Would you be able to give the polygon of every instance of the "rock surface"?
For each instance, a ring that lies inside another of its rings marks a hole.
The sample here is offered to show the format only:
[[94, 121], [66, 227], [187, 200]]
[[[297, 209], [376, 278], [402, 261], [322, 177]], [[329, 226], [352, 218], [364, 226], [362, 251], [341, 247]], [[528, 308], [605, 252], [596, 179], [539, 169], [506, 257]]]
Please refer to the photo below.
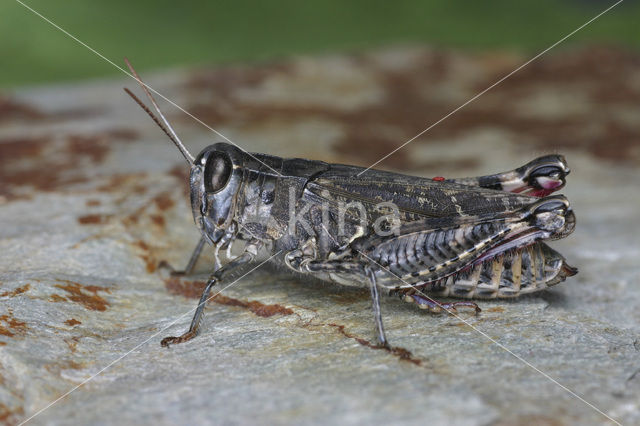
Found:
[[[551, 52], [435, 127], [379, 165], [413, 174], [455, 176], [481, 174], [509, 169], [547, 152], [563, 152], [573, 170], [565, 190], [578, 216], [578, 228], [568, 239], [552, 244], [581, 270], [577, 276], [543, 294], [517, 300], [479, 302], [484, 311], [478, 316], [460, 315], [469, 324], [448, 315], [433, 316], [395, 299], [384, 299], [382, 308], [389, 338], [398, 349], [391, 352], [375, 348], [368, 292], [305, 282], [263, 267], [228, 288], [209, 305], [202, 334], [192, 342], [167, 349], [160, 346], [160, 338], [186, 330], [202, 281], [170, 279], [157, 265], [161, 260], [183, 266], [198, 238], [187, 202], [186, 166], [175, 149], [120, 88], [137, 86], [133, 81], [110, 81], [22, 90], [0, 99], [0, 421], [14, 425], [39, 412], [32, 424], [199, 424], [333, 424], [392, 423], [396, 424], [515, 425], [607, 424], [603, 413], [624, 424], [640, 424], [640, 237], [640, 173], [640, 53], [597, 47]], [[150, 85], [249, 151], [310, 158], [368, 166], [524, 62], [528, 58], [502, 53], [469, 54], [425, 49], [396, 49], [345, 56], [308, 57], [259, 66], [177, 71], [147, 76]], [[193, 153], [222, 138], [165, 103], [164, 109]], [[211, 263], [210, 255], [197, 269], [205, 275]]]

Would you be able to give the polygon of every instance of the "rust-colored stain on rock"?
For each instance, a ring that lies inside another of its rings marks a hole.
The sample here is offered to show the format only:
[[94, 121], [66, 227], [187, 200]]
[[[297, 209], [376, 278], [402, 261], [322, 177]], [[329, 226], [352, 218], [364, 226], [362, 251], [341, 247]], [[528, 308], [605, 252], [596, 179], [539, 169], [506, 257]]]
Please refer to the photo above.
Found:
[[168, 171], [167, 174], [175, 178], [180, 186], [178, 187], [182, 196], [189, 196], [189, 169], [183, 166], [175, 166]]
[[141, 259], [145, 262], [147, 273], [151, 273], [155, 271], [158, 263], [153, 255], [151, 254], [149, 245], [144, 242], [144, 241], [140, 240], [133, 244], [143, 251], [143, 253], [139, 255]]
[[109, 151], [109, 147], [106, 139], [100, 135], [70, 135], [67, 140], [67, 144], [66, 148], [68, 153], [72, 156], [77, 157], [87, 157], [94, 163], [101, 163], [105, 158]]
[[68, 346], [71, 353], [75, 353], [77, 349], [77, 346], [79, 342], [80, 338], [79, 336], [74, 336], [70, 338], [65, 338], [64, 341], [67, 345]]
[[165, 287], [170, 294], [179, 295], [189, 298], [199, 298], [206, 284], [206, 281], [199, 281], [182, 279], [178, 277], [172, 277], [165, 279]]
[[142, 172], [138, 173], [131, 173], [115, 174], [111, 176], [105, 184], [98, 186], [97, 190], [104, 192], [112, 192], [114, 193], [123, 191], [123, 189], [128, 187], [135, 186], [140, 179], [144, 178], [146, 174]]
[[27, 119], [34, 120], [43, 118], [45, 115], [36, 108], [14, 100], [8, 97], [0, 95], [0, 121], [18, 119]]
[[66, 360], [44, 365], [45, 369], [50, 372], [56, 374], [63, 370], [70, 369], [77, 370], [83, 368], [83, 364], [77, 362], [72, 360]]
[[0, 293], [0, 298], [5, 297], [13, 297], [24, 293], [30, 290], [31, 287], [30, 284], [25, 284], [25, 285], [18, 287], [15, 289], [10, 291], [6, 291], [2, 293]]
[[331, 323], [321, 325], [327, 325], [336, 329], [344, 336], [357, 342], [361, 345], [373, 349], [383, 349], [401, 360], [406, 361], [419, 366], [422, 365], [422, 360], [415, 358], [411, 352], [405, 348], [389, 346], [382, 346], [374, 344], [367, 340], [356, 336], [346, 331], [344, 325]]
[[370, 301], [370, 296], [368, 291], [360, 289], [350, 288], [342, 288], [337, 291], [328, 295], [332, 302], [337, 304], [344, 305], [351, 305], [355, 303], [359, 303], [365, 301]]
[[10, 309], [7, 314], [0, 315], [0, 335], [12, 337], [18, 334], [24, 334], [28, 328], [25, 322], [17, 320], [13, 315], [13, 313]]
[[49, 192], [59, 190], [73, 184], [83, 183], [91, 180], [93, 176], [87, 175], [86, 168], [78, 167], [79, 164], [98, 164], [104, 161], [114, 141], [123, 141], [126, 135], [132, 136], [127, 129], [116, 129], [95, 134], [83, 134], [55, 135], [47, 137], [32, 137], [6, 138], [0, 140], [0, 181], [4, 182], [0, 189], [0, 195], [10, 201], [29, 198], [30, 192], [26, 189], [30, 187], [38, 191]]
[[40, 155], [50, 138], [43, 137], [33, 138], [19, 137], [15, 138], [4, 139], [0, 141], [0, 161], [2, 164], [20, 160], [28, 159]]
[[[597, 157], [633, 164], [640, 163], [640, 125], [610, 114], [597, 113], [609, 108], [613, 111], [627, 106], [630, 110], [640, 103], [640, 90], [634, 82], [640, 62], [640, 53], [611, 46], [591, 46], [541, 58], [485, 94], [482, 98], [449, 116], [451, 112], [463, 102], [443, 96], [430, 96], [441, 87], [454, 87], [469, 99], [517, 67], [518, 61], [494, 55], [471, 55], [454, 51], [426, 50], [410, 64], [392, 69], [380, 67], [379, 62], [365, 54], [350, 56], [351, 66], [376, 79], [383, 93], [379, 102], [372, 102], [353, 109], [336, 108], [332, 103], [301, 105], [295, 95], [290, 103], [281, 99], [276, 105], [266, 102], [254, 102], [250, 97], [234, 96], [237, 91], [250, 89], [279, 74], [249, 67], [238, 72], [239, 78], [229, 78], [229, 69], [220, 69], [194, 75], [188, 85], [198, 97], [188, 109], [200, 117], [220, 123], [244, 126], [248, 123], [288, 122], [310, 118], [320, 118], [340, 125], [343, 133], [332, 148], [336, 153], [348, 156], [350, 162], [368, 166], [437, 122], [413, 144], [440, 142], [490, 127], [508, 131], [519, 144], [527, 144], [533, 148], [552, 152], [565, 148], [584, 150]], [[524, 115], [521, 105], [534, 106], [538, 94], [552, 92], [585, 99], [583, 110], [564, 109], [548, 116]], [[400, 150], [385, 160], [382, 166], [423, 170], [431, 164], [414, 163], [410, 148]], [[469, 72], [468, 81], [460, 78], [460, 61], [468, 63]], [[203, 90], [221, 102], [202, 103]], [[462, 166], [474, 166], [478, 163], [472, 158], [466, 158]], [[298, 77], [294, 72], [290, 77], [294, 88]], [[457, 164], [439, 164], [454, 168]], [[287, 70], [288, 61], [280, 65]]]
[[[295, 311], [278, 304], [266, 304], [256, 301], [244, 301], [219, 294], [214, 297], [211, 300], [219, 304], [240, 307], [248, 310], [258, 316], [265, 317], [270, 317], [276, 315], [291, 315]], [[199, 298], [206, 284], [204, 281], [189, 281], [176, 277], [172, 277], [165, 280], [165, 285], [168, 291], [172, 294], [177, 294], [192, 298]]]
[[74, 326], [80, 324], [81, 324], [81, 322], [73, 318], [66, 320], [65, 323], [66, 324], [70, 326]]
[[8, 425], [18, 424], [20, 418], [24, 416], [24, 411], [23, 407], [16, 407], [12, 408], [0, 402], [0, 423]]
[[127, 128], [114, 128], [106, 130], [102, 133], [105, 137], [122, 141], [133, 141], [138, 140], [140, 136], [139, 132], [133, 129]]
[[155, 214], [151, 214], [153, 215], [150, 215], [150, 219], [151, 219], [153, 223], [160, 227], [164, 227], [166, 223], [166, 222], [163, 216]]
[[154, 203], [155, 203], [160, 210], [165, 211], [171, 208], [175, 205], [175, 203], [168, 192], [164, 192], [160, 194], [159, 194], [153, 198]]
[[[265, 317], [270, 317], [274, 315], [290, 315], [295, 314], [293, 310], [278, 304], [266, 304], [256, 301], [245, 301], [218, 294], [210, 300], [223, 305], [240, 307], [248, 310], [258, 316]], [[385, 347], [376, 345], [365, 339], [360, 338], [347, 332], [344, 325], [330, 323], [321, 325], [326, 325], [335, 328], [343, 335], [358, 342], [359, 344], [372, 349], [382, 349], [387, 351], [394, 356], [402, 360], [417, 365], [422, 365], [422, 360], [417, 358], [409, 351], [400, 347]], [[206, 284], [204, 281], [193, 281], [182, 279], [178, 277], [171, 277], [165, 280], [165, 286], [171, 294], [181, 295], [191, 298], [199, 298]]]
[[84, 306], [86, 309], [98, 311], [105, 311], [110, 304], [97, 293], [102, 292], [110, 293], [109, 289], [105, 287], [95, 286], [91, 285], [85, 286], [75, 282], [67, 280], [57, 280], [65, 284], [56, 284], [55, 287], [62, 289], [68, 293], [65, 297], [57, 295], [64, 300], [66, 300], [78, 303]]
[[278, 304], [266, 304], [256, 301], [244, 301], [219, 294], [211, 299], [215, 302], [223, 305], [240, 307], [248, 310], [258, 316], [263, 317], [270, 317], [274, 315], [290, 315], [295, 313], [290, 309]]
[[57, 294], [53, 294], [49, 296], [49, 300], [52, 302], [66, 302], [67, 300], [67, 299]]
[[136, 130], [115, 128], [91, 134], [72, 134], [67, 136], [66, 152], [71, 159], [79, 160], [85, 158], [96, 164], [102, 163], [110, 151], [111, 146], [114, 141], [125, 142], [129, 142], [135, 140], [138, 136]]
[[188, 168], [181, 165], [177, 166], [175, 166], [168, 171], [168, 175], [172, 176], [178, 180], [180, 182], [187, 182], [187, 181], [189, 177], [189, 170]]
[[111, 217], [111, 215], [93, 214], [89, 214], [78, 217], [78, 223], [83, 225], [87, 225], [102, 224], [107, 222]]

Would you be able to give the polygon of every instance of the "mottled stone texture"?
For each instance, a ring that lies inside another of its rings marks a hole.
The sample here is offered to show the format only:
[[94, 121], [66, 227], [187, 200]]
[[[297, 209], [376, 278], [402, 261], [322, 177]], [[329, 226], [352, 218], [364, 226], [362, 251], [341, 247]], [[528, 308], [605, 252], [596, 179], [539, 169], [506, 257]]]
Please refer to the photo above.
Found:
[[[448, 315], [429, 315], [395, 299], [384, 299], [382, 308], [393, 352], [376, 349], [368, 292], [309, 283], [263, 267], [226, 290], [209, 305], [202, 335], [187, 344], [162, 349], [159, 339], [187, 328], [202, 281], [170, 279], [156, 264], [162, 260], [184, 265], [198, 236], [189, 213], [185, 161], [121, 89], [136, 83], [123, 80], [21, 90], [0, 99], [0, 422], [19, 423], [94, 374], [98, 376], [32, 419], [34, 424], [146, 424], [363, 423], [497, 425], [542, 424], [604, 424], [607, 419], [554, 382], [551, 378], [626, 425], [640, 423], [640, 294], [639, 274], [640, 54], [607, 46], [553, 51], [435, 127], [379, 166], [427, 176], [471, 175], [510, 169], [546, 152], [562, 152], [573, 170], [563, 191], [572, 202], [579, 221], [574, 235], [553, 245], [581, 270], [579, 275], [543, 294], [513, 301], [479, 302], [484, 311], [477, 317], [463, 316], [475, 329]], [[524, 62], [527, 57], [505, 53], [465, 53], [426, 49], [392, 49], [354, 55], [299, 58], [272, 64], [169, 72], [148, 76], [151, 85], [247, 150], [368, 166]], [[165, 103], [165, 110], [192, 151], [223, 139]], [[209, 257], [197, 269], [204, 275], [212, 261]]]

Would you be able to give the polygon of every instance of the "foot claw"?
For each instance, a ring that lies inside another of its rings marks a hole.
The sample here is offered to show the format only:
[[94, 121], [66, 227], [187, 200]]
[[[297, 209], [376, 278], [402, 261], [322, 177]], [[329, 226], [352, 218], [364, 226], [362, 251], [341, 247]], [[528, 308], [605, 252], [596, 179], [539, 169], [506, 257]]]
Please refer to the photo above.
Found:
[[183, 343], [190, 340], [195, 337], [196, 334], [191, 332], [187, 332], [182, 335], [177, 337], [170, 336], [170, 337], [163, 338], [161, 341], [161, 346], [165, 347], [169, 347], [170, 345], [175, 344]]
[[169, 271], [171, 277], [182, 277], [187, 275], [186, 271], [184, 270], [175, 270], [167, 261], [163, 260], [158, 263], [157, 268], [160, 269], [164, 269]]
[[161, 341], [161, 346], [165, 347], [169, 347], [170, 345], [174, 343], [177, 338], [177, 337], [170, 336], [170, 337], [163, 338]]
[[388, 341], [385, 340], [383, 341], [378, 338], [377, 340], [377, 344], [374, 346], [377, 348], [385, 349], [389, 350], [392, 348], [388, 342]]

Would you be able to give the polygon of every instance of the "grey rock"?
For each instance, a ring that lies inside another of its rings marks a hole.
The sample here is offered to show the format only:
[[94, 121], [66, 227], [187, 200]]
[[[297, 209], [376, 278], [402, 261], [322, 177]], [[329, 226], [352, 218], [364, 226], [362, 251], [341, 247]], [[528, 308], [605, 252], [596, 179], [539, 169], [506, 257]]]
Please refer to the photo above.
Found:
[[[134, 88], [134, 81], [105, 81], [21, 90], [10, 95], [15, 108], [3, 110], [0, 120], [0, 224], [0, 420], [13, 425], [34, 415], [32, 424], [365, 424], [369, 423], [482, 425], [491, 424], [602, 424], [608, 421], [596, 408], [624, 424], [640, 424], [640, 326], [638, 157], [631, 135], [640, 134], [640, 117], [628, 115], [628, 98], [601, 100], [594, 89], [611, 83], [601, 75], [577, 76], [574, 87], [535, 78], [594, 52], [588, 50], [552, 56], [526, 79], [477, 101], [464, 118], [501, 105], [502, 120], [457, 125], [416, 140], [386, 166], [426, 175], [469, 175], [510, 169], [545, 151], [561, 149], [573, 170], [565, 190], [579, 219], [575, 234], [554, 244], [581, 273], [543, 294], [515, 300], [479, 302], [483, 312], [478, 316], [431, 315], [394, 299], [384, 299], [382, 308], [390, 342], [408, 352], [376, 349], [368, 292], [298, 280], [280, 271], [262, 268], [229, 287], [207, 309], [201, 336], [189, 343], [162, 349], [160, 339], [187, 329], [200, 285], [212, 263], [210, 255], [198, 265], [199, 278], [175, 280], [155, 266], [163, 259], [178, 267], [185, 263], [198, 237], [187, 202], [184, 161], [153, 124], [120, 90], [123, 85]], [[151, 85], [248, 150], [368, 165], [474, 95], [472, 90], [523, 59], [509, 54], [473, 55], [424, 49], [394, 49], [358, 55], [298, 58], [282, 64], [192, 71], [181, 70], [148, 76]], [[220, 138], [166, 104], [164, 108], [193, 152]], [[556, 128], [558, 120], [576, 120], [588, 128], [572, 127], [551, 146], [540, 129], [530, 132], [513, 124], [517, 117], [535, 117], [541, 127]], [[585, 132], [603, 135], [627, 153], [599, 153]], [[625, 127], [625, 136], [605, 132], [603, 108], [610, 123]], [[397, 99], [403, 98], [418, 111], [403, 110]], [[632, 73], [639, 82], [639, 70], [620, 67], [620, 73]], [[22, 113], [18, 106], [29, 107], [34, 114]], [[533, 93], [523, 89], [547, 86]], [[628, 137], [626, 145], [615, 137]]]

